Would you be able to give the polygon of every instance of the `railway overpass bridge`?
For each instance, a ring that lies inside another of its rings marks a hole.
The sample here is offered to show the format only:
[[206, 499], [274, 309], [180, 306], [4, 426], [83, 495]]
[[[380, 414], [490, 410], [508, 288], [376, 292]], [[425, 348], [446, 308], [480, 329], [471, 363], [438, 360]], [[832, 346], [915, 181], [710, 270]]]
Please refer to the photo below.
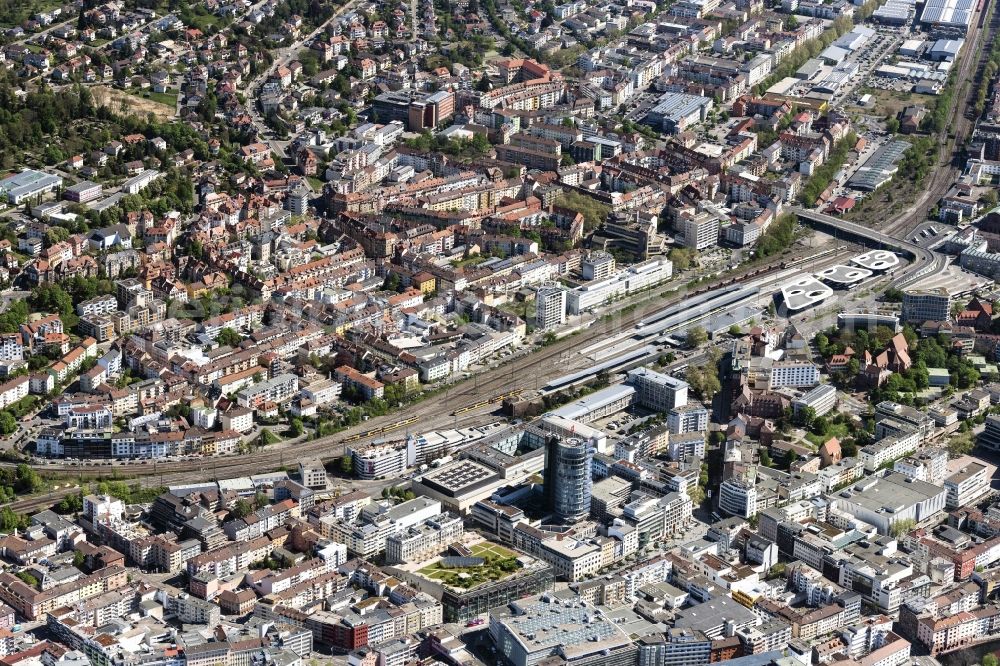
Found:
[[928, 275], [943, 269], [947, 262], [930, 250], [914, 243], [859, 224], [841, 219], [833, 216], [792, 206], [791, 212], [796, 215], [801, 223], [823, 232], [833, 235], [837, 238], [854, 241], [873, 248], [891, 250], [908, 259], [911, 263], [901, 270], [902, 276], [896, 281], [898, 286], [906, 286]]

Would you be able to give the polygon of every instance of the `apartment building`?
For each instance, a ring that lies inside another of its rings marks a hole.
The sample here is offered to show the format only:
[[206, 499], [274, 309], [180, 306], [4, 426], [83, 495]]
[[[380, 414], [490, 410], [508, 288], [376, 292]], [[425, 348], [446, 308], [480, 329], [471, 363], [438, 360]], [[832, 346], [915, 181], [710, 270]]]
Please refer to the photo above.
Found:
[[38, 590], [9, 573], [0, 573], [0, 600], [9, 605], [28, 620], [38, 619], [48, 612], [62, 606], [70, 606], [124, 586], [129, 582], [125, 568], [120, 566], [110, 566], [74, 581], [54, 586], [44, 590]]
[[558, 284], [553, 283], [540, 286], [536, 291], [536, 303], [535, 326], [537, 330], [545, 330], [559, 326], [566, 322], [566, 315], [567, 293], [565, 288]]
[[298, 377], [290, 373], [283, 373], [269, 380], [242, 389], [237, 395], [237, 403], [244, 407], [256, 409], [266, 402], [281, 404], [292, 399], [298, 391]]
[[690, 403], [670, 409], [667, 415], [667, 426], [671, 435], [678, 435], [693, 432], [701, 432], [706, 430], [708, 426], [708, 411], [704, 406], [694, 403]]

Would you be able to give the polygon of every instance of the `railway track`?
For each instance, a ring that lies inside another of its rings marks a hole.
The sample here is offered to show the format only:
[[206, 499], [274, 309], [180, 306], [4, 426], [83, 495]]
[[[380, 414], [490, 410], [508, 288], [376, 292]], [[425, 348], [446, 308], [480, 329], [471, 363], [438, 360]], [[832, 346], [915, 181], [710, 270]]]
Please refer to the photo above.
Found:
[[[963, 169], [963, 146], [974, 128], [976, 120], [972, 113], [976, 92], [976, 81], [981, 85], [982, 72], [988, 55], [988, 49], [983, 46], [989, 43], [989, 36], [995, 33], [1000, 22], [1000, 12], [994, 12], [988, 25], [986, 19], [991, 0], [982, 3], [978, 16], [972, 25], [972, 33], [967, 36], [967, 49], [955, 77], [956, 93], [954, 97], [955, 103], [949, 114], [948, 131], [941, 133], [939, 140], [938, 166], [933, 171], [922, 195], [911, 207], [886, 223], [882, 228], [885, 233], [902, 237], [908, 235], [911, 229], [926, 220], [930, 210], [947, 192]], [[973, 83], [965, 90], [963, 83], [968, 81]]]
[[190, 460], [120, 464], [69, 464], [35, 465], [36, 469], [51, 477], [66, 479], [67, 486], [46, 494], [16, 500], [9, 505], [16, 512], [31, 513], [50, 507], [68, 494], [80, 491], [69, 483], [75, 479], [78, 483], [96, 479], [116, 479], [151, 487], [188, 483], [241, 476], [274, 470], [302, 459], [316, 457], [329, 461], [342, 456], [348, 445], [394, 433], [419, 421], [426, 430], [452, 426], [459, 415], [471, 416], [474, 411], [499, 403], [504, 397], [518, 394], [564, 373], [567, 367], [560, 362], [586, 343], [633, 327], [649, 313], [677, 303], [694, 294], [797, 267], [813, 271], [842, 260], [853, 252], [845, 247], [800, 257], [774, 261], [704, 285], [693, 291], [682, 290], [671, 298], [649, 300], [596, 322], [579, 334], [565, 338], [469, 380], [449, 390], [386, 416], [373, 419], [350, 431], [288, 446], [280, 443], [248, 454], [228, 457], [209, 457]]
[[428, 429], [450, 425], [457, 414], [464, 414], [498, 403], [498, 397], [530, 389], [546, 378], [566, 372], [564, 361], [585, 343], [632, 327], [652, 310], [675, 304], [695, 293], [728, 286], [747, 279], [764, 276], [802, 263], [804, 258], [798, 257], [749, 268], [662, 300], [650, 299], [601, 319], [580, 332], [506, 363], [450, 389], [383, 417], [377, 417], [354, 429], [287, 447], [279, 443], [265, 449], [238, 456], [202, 458], [189, 460], [120, 464], [70, 464], [64, 462], [34, 466], [49, 477], [68, 479], [86, 479], [104, 478], [141, 479], [146, 486], [246, 475], [251, 470], [263, 472], [306, 457], [317, 457], [328, 461], [342, 456], [346, 445], [396, 432], [419, 421]]

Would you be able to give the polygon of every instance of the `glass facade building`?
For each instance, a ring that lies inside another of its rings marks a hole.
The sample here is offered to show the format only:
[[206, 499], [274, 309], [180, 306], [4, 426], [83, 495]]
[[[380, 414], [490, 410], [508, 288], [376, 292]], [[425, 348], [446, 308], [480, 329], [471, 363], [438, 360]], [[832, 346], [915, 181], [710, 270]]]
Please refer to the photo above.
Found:
[[594, 445], [586, 439], [553, 437], [547, 443], [547, 452], [544, 484], [549, 507], [559, 520], [570, 523], [585, 519], [589, 513], [592, 490], [592, 481], [591, 468], [594, 451]]

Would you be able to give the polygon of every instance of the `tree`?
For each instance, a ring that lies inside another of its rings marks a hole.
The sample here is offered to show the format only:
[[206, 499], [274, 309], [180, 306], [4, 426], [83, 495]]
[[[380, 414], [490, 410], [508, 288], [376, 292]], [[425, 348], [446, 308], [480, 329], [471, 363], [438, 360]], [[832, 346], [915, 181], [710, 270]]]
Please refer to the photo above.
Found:
[[76, 549], [73, 556], [73, 566], [79, 569], [83, 569], [83, 566], [86, 558], [82, 551]]
[[245, 518], [247, 516], [253, 513], [254, 509], [252, 503], [248, 500], [244, 498], [239, 498], [234, 504], [230, 514], [233, 519]]
[[560, 193], [555, 202], [556, 206], [575, 211], [583, 215], [585, 230], [590, 231], [601, 225], [611, 211], [610, 206], [590, 197], [574, 191]]
[[237, 347], [242, 340], [242, 336], [233, 329], [225, 326], [216, 337], [216, 341], [222, 346]]
[[297, 437], [301, 436], [304, 431], [304, 425], [302, 419], [297, 417], [290, 420], [290, 429], [293, 437]]
[[767, 467], [771, 467], [773, 464], [772, 460], [766, 448], [760, 448], [760, 465]]
[[740, 326], [734, 323], [729, 329], [729, 334], [733, 337], [738, 337], [742, 335], [742, 330]]
[[677, 271], [681, 271], [689, 269], [691, 267], [693, 258], [692, 250], [688, 248], [674, 248], [669, 251], [668, 257], [673, 264], [673, 268]]
[[257, 446], [262, 448], [281, 440], [275, 435], [267, 428], [263, 428], [257, 440]]
[[44, 483], [40, 475], [32, 468], [28, 465], [23, 463], [17, 466], [16, 471], [16, 476], [18, 480], [18, 486], [20, 491], [26, 493], [34, 493], [41, 489]]
[[893, 537], [897, 538], [907, 533], [915, 527], [916, 522], [913, 518], [896, 521], [892, 524], [890, 529], [890, 533]]
[[341, 472], [345, 474], [349, 474], [353, 473], [353, 460], [351, 454], [346, 454], [340, 458], [340, 468]]
[[610, 374], [607, 369], [603, 369], [596, 374], [594, 386], [596, 388], [604, 388], [610, 385]]
[[829, 338], [823, 333], [821, 332], [816, 334], [814, 341], [819, 354], [824, 357], [828, 356], [829, 352]]
[[390, 272], [383, 281], [382, 290], [398, 292], [401, 287], [401, 280], [399, 274], [394, 272]]
[[971, 431], [956, 433], [948, 443], [947, 447], [950, 457], [955, 458], [969, 453], [975, 448], [975, 443]]
[[782, 562], [778, 562], [770, 568], [765, 578], [769, 580], [785, 577], [786, 564]]
[[17, 422], [14, 416], [9, 412], [3, 410], [0, 414], [0, 433], [7, 435], [11, 434], [17, 430]]
[[16, 529], [22, 529], [28, 526], [29, 521], [27, 516], [17, 513], [8, 506], [3, 506], [0, 510], [0, 531], [6, 532], [10, 532]]
[[74, 326], [78, 318], [75, 315], [72, 296], [63, 289], [60, 285], [52, 283], [46, 283], [34, 289], [29, 297], [29, 303], [36, 311], [51, 312], [58, 312], [63, 320], [64, 325], [68, 325], [67, 320], [71, 321]]
[[46, 245], [50, 247], [60, 242], [62, 242], [68, 239], [70, 234], [69, 230], [63, 227], [53, 226], [45, 231], [45, 237]]
[[692, 502], [693, 506], [697, 507], [701, 505], [705, 498], [705, 490], [700, 486], [696, 485], [687, 489], [686, 491]]
[[82, 493], [75, 493], [64, 496], [56, 505], [55, 508], [56, 512], [64, 515], [78, 512], [82, 510], [83, 501], [82, 500]]
[[706, 343], [709, 337], [703, 327], [697, 326], [692, 326], [687, 330], [686, 337], [687, 346], [692, 349], [698, 348]]
[[1000, 659], [993, 653], [988, 653], [983, 656], [982, 661], [982, 666], [998, 666], [1000, 663]]
[[717, 369], [713, 363], [707, 363], [702, 365], [690, 365], [687, 370], [685, 378], [695, 395], [702, 401], [709, 402], [713, 397], [721, 388], [721, 383], [719, 379]]
[[[980, 199], [986, 208], [990, 210], [997, 207], [998, 203], [998, 195], [997, 191], [993, 189], [988, 189], [980, 198]], [[985, 659], [984, 661], [984, 666], [985, 666]]]
[[891, 117], [886, 120], [885, 124], [885, 128], [888, 133], [894, 134], [898, 133], [900, 126], [899, 120], [894, 117]]
[[6, 311], [0, 314], [0, 333], [12, 333], [18, 331], [20, 325], [26, 323], [30, 310], [28, 305], [24, 300], [19, 300], [11, 303]]

